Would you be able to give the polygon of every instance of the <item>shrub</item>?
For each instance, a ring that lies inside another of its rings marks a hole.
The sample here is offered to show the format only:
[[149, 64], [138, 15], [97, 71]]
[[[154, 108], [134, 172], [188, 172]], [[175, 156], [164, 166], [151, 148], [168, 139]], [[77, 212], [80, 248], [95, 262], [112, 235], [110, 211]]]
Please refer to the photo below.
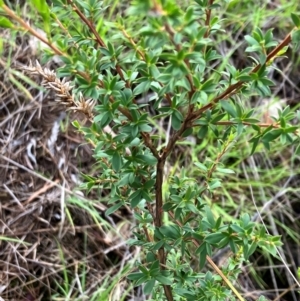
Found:
[[[207, 202], [222, 185], [226, 185], [226, 175], [234, 172], [222, 162], [227, 152], [240, 140], [250, 136], [249, 145], [244, 143], [244, 150], [250, 157], [261, 143], [269, 150], [272, 146], [272, 141], [279, 138], [283, 144], [295, 145], [299, 143], [297, 127], [290, 124], [295, 115], [288, 106], [279, 112], [278, 116], [267, 123], [260, 123], [253, 108], [247, 108], [245, 102], [252, 96], [270, 96], [273, 83], [268, 77], [273, 61], [285, 53], [290, 42], [298, 48], [300, 37], [300, 18], [293, 13], [292, 19], [296, 27], [280, 44], [273, 37], [272, 30], [264, 31], [258, 28], [244, 38], [248, 44], [245, 52], [253, 61], [253, 65], [240, 70], [228, 62], [219, 70], [224, 58], [217, 51], [224, 29], [221, 21], [214, 13], [227, 7], [222, 1], [196, 0], [181, 6], [174, 1], [134, 1], [111, 22], [109, 10], [102, 1], [90, 0], [54, 0], [50, 8], [45, 1], [31, 1], [40, 15], [47, 37], [43, 37], [1, 1], [1, 7], [7, 16], [1, 18], [1, 25], [13, 29], [16, 23], [48, 45], [44, 52], [43, 64], [54, 55], [59, 56], [63, 64], [56, 72], [43, 68], [37, 63], [25, 69], [28, 73], [42, 75], [44, 86], [56, 92], [58, 102], [72, 110], [83, 113], [91, 123], [89, 127], [75, 120], [73, 124], [93, 147], [99, 173], [97, 178], [84, 175], [86, 192], [99, 187], [109, 192], [107, 216], [125, 206], [129, 206], [132, 210], [136, 224], [130, 244], [142, 248], [141, 261], [137, 263], [137, 271], [127, 276], [138, 285], [143, 285], [145, 294], [152, 294], [152, 300], [244, 300], [234, 285], [240, 272], [239, 268], [259, 246], [276, 256], [281, 237], [268, 235], [264, 228], [247, 214], [243, 214], [237, 219], [225, 224], [220, 216], [215, 216]], [[194, 158], [195, 173], [183, 167], [180, 172], [170, 175], [167, 171], [168, 164], [174, 163], [174, 152], [179, 142], [192, 137], [201, 144], [205, 141], [218, 150], [216, 157]], [[233, 252], [227, 264], [219, 268], [212, 259], [216, 252], [227, 247]], [[213, 270], [204, 269], [207, 262]]]

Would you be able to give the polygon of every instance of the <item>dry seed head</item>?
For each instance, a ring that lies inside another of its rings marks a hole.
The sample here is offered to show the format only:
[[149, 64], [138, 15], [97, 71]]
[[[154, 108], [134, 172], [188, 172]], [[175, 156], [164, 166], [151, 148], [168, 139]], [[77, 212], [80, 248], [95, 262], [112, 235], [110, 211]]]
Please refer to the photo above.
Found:
[[85, 100], [82, 94], [80, 92], [79, 99], [79, 100], [76, 104], [74, 101], [75, 107], [74, 105], [67, 110], [72, 110], [75, 112], [81, 112], [85, 114], [90, 120], [91, 118], [92, 120], [93, 116], [92, 112], [95, 105], [96, 101], [92, 99]]
[[90, 120], [94, 117], [92, 112], [95, 105], [96, 101], [92, 99], [85, 100], [82, 94], [79, 95], [79, 100], [77, 101], [73, 97], [72, 92], [73, 87], [70, 81], [66, 81], [66, 79], [59, 79], [54, 71], [47, 68], [42, 68], [38, 61], [36, 61], [36, 66], [33, 66], [31, 62], [29, 66], [22, 68], [30, 74], [35, 75], [40, 75], [43, 77], [42, 86], [48, 89], [55, 91], [56, 95], [55, 101], [68, 107], [68, 110], [72, 110], [75, 112], [80, 112], [86, 115], [86, 117]]

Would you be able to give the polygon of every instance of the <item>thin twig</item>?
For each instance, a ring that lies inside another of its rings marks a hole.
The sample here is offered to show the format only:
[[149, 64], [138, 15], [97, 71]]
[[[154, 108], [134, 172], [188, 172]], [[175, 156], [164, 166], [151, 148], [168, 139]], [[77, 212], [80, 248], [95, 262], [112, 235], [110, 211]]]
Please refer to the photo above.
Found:
[[64, 53], [54, 45], [53, 44], [49, 42], [49, 40], [41, 35], [35, 30], [26, 23], [23, 19], [18, 16], [4, 4], [1, 7], [12, 19], [16, 21], [23, 26], [24, 29], [28, 31], [34, 36], [47, 45], [58, 55], [64, 55]]
[[[209, 8], [205, 10], [206, 14], [205, 25], [208, 27], [206, 32], [204, 36], [206, 38], [208, 38], [210, 31], [210, 26], [209, 28], [211, 16], [211, 9]], [[213, 4], [214, 0], [209, 0], [208, 7], [211, 7]]]
[[[227, 99], [230, 94], [230, 96], [234, 94], [235, 94], [243, 87], [244, 83], [243, 81], [239, 81], [239, 82], [229, 86], [225, 91], [218, 96], [217, 96], [208, 104], [199, 109], [192, 113], [189, 117], [189, 121], [194, 121], [200, 117], [203, 113], [204, 112], [210, 109], [214, 106], [221, 100]], [[270, 61], [275, 58], [278, 53], [291, 42], [291, 31], [280, 44], [273, 50], [268, 54], [266, 60], [266, 64]], [[251, 74], [257, 72], [262, 66], [261, 64], [257, 64], [252, 70], [249, 74]]]
[[72, 7], [75, 12], [80, 18], [89, 28], [92, 31], [96, 38], [98, 43], [101, 47], [106, 47], [105, 43], [104, 42], [91, 22], [89, 21], [72, 0], [67, 0], [67, 1]]
[[33, 193], [23, 204], [25, 206], [27, 205], [40, 195], [43, 194], [50, 189], [55, 186], [59, 183], [59, 180], [57, 179], [52, 182], [50, 182], [46, 184], [41, 188]]

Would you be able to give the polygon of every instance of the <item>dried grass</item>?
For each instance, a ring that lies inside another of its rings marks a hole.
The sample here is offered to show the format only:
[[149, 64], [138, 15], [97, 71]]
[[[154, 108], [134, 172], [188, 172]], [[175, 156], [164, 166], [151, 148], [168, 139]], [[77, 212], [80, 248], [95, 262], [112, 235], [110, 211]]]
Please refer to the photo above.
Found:
[[[118, 274], [119, 270], [136, 252], [125, 245], [125, 240], [128, 236], [130, 223], [117, 217], [104, 222], [108, 225], [104, 228], [91, 215], [88, 211], [67, 201], [68, 197], [80, 181], [80, 172], [89, 172], [94, 163], [90, 146], [85, 144], [83, 139], [70, 125], [67, 120], [66, 106], [73, 110], [84, 113], [88, 119], [92, 118], [92, 108], [94, 103], [81, 97], [78, 102], [74, 100], [69, 83], [57, 79], [54, 72], [37, 66], [30, 69], [31, 73], [42, 75], [44, 79], [43, 85], [58, 93], [48, 90], [39, 90], [28, 84], [20, 77], [15, 77], [16, 72], [28, 65], [33, 58], [28, 37], [18, 36], [16, 46], [5, 44], [4, 56], [0, 59], [0, 126], [0, 199], [0, 293], [2, 300], [48, 300], [58, 292], [58, 285], [65, 286], [67, 276], [69, 280], [69, 297], [87, 300], [101, 285], [105, 278]], [[94, 209], [104, 221], [103, 211], [106, 207], [98, 203]], [[112, 229], [123, 222], [119, 236]], [[86, 278], [84, 288], [81, 280], [84, 274]], [[65, 132], [61, 132], [61, 123], [64, 123]], [[9, 37], [8, 32], [3, 32], [3, 36]], [[55, 103], [55, 97], [62, 105]], [[8, 57], [11, 49], [12, 56]], [[123, 290], [128, 286], [126, 282]], [[80, 195], [76, 198], [84, 198]]]

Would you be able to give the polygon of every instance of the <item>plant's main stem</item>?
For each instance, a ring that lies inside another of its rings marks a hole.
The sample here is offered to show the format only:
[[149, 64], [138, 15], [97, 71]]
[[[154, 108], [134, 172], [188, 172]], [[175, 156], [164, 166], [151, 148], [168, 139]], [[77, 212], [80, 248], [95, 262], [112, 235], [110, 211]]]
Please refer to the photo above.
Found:
[[161, 227], [162, 225], [163, 208], [162, 210], [163, 203], [162, 189], [163, 179], [163, 173], [165, 162], [166, 161], [162, 158], [161, 157], [158, 161], [157, 165], [156, 178], [156, 187], [155, 185], [156, 191], [156, 207], [155, 226], [157, 227]]
[[[160, 228], [162, 226], [163, 222], [163, 200], [162, 187], [163, 181], [164, 167], [166, 160], [166, 158], [160, 157], [158, 160], [156, 172], [156, 182], [155, 186], [156, 198], [156, 211], [154, 223], [156, 228]], [[161, 247], [158, 251], [158, 257], [160, 264], [161, 269], [165, 271], [166, 263], [166, 256], [165, 252], [164, 247]], [[172, 290], [170, 285], [163, 285], [164, 291], [168, 301], [174, 301], [173, 297]]]

